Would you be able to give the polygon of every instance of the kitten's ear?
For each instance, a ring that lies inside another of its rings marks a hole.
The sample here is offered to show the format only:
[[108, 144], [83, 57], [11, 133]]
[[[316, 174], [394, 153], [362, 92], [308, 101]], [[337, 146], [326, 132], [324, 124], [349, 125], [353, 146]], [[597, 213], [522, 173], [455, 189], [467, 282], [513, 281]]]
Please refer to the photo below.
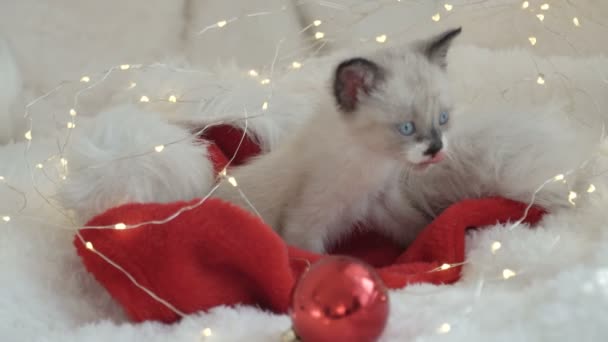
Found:
[[453, 40], [455, 38], [461, 33], [462, 29], [461, 26], [457, 28], [448, 30], [442, 33], [437, 35], [426, 41], [422, 43], [423, 54], [433, 63], [445, 69], [447, 65], [447, 54]]
[[378, 65], [364, 58], [354, 58], [340, 63], [336, 69], [333, 87], [333, 91], [338, 105], [343, 112], [351, 112], [355, 110], [362, 96], [367, 95], [372, 91], [383, 78], [383, 72]]

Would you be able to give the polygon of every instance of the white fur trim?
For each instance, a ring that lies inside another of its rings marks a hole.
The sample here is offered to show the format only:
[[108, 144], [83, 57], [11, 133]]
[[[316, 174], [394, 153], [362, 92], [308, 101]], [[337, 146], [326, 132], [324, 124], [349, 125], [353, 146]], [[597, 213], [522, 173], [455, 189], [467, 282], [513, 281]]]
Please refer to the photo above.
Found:
[[[196, 142], [196, 138], [184, 129], [167, 123], [157, 114], [143, 111], [133, 106], [122, 106], [102, 113], [77, 132], [70, 144], [70, 149], [66, 157], [69, 163], [70, 174], [60, 191], [60, 197], [64, 207], [75, 211], [77, 217], [82, 220], [87, 220], [114, 206], [132, 202], [169, 202], [203, 196], [213, 181], [213, 169], [205, 147]], [[160, 152], [156, 152], [155, 147], [164, 144], [164, 149]]]

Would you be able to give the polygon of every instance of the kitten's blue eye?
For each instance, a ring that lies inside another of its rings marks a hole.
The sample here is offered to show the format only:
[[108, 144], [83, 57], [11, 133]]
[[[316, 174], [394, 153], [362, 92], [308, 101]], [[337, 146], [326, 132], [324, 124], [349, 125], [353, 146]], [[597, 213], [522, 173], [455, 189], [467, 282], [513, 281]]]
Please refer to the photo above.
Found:
[[449, 120], [449, 113], [446, 111], [442, 111], [439, 116], [439, 124], [442, 125], [446, 124]]
[[411, 121], [407, 122], [405, 122], [398, 125], [398, 129], [401, 134], [405, 136], [410, 136], [415, 133], [416, 129], [414, 123]]

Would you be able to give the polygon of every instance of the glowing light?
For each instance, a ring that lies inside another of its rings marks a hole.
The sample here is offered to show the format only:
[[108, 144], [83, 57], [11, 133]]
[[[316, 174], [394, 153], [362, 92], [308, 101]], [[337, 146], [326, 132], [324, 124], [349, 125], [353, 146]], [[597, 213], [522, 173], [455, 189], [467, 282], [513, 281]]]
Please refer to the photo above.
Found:
[[65, 158], [61, 158], [60, 161], [61, 165], [65, 167], [66, 165], [67, 167], [68, 162]]
[[541, 5], [540, 8], [542, 10], [548, 10], [550, 7], [551, 6], [547, 3], [545, 3]]
[[555, 181], [559, 181], [564, 180], [565, 176], [563, 174], [559, 174], [555, 176], [554, 179]]
[[249, 75], [253, 77], [257, 77], [259, 75], [257, 71], [253, 69], [249, 71]]
[[545, 16], [543, 15], [545, 14], [537, 14], [536, 16], [541, 22], [544, 21]]
[[321, 20], [315, 20], [314, 22], [313, 20], [313, 25], [318, 27], [319, 26], [323, 23], [322, 22]]
[[590, 184], [587, 190], [588, 193], [592, 193], [596, 191], [596, 187], [592, 184]]
[[67, 128], [70, 129], [76, 128], [75, 127], [75, 123], [71, 122], [68, 122], [67, 124]]
[[500, 242], [498, 241], [496, 241], [492, 243], [491, 248], [492, 253], [495, 254], [502, 246]]
[[442, 270], [446, 270], [451, 268], [451, 265], [446, 263], [445, 263], [441, 265], [440, 268]]
[[297, 69], [301, 68], [302, 64], [300, 62], [294, 61], [292, 64], [292, 68]]
[[227, 175], [227, 170], [224, 168], [219, 174], [224, 177]]
[[223, 20], [222, 21], [218, 21], [217, 24], [218, 27], [220, 28], [226, 26], [227, 22], [228, 21]]
[[537, 82], [539, 85], [543, 85], [545, 84], [545, 80], [542, 74], [540, 74], [537, 78]]
[[129, 68], [132, 67], [128, 64], [122, 64], [124, 65], [120, 65], [120, 69], [124, 71], [125, 70], [131, 69]]
[[537, 42], [537, 38], [533, 36], [532, 36], [528, 38], [532, 46], [535, 46]]
[[126, 225], [123, 223], [119, 223], [115, 224], [114, 228], [118, 230], [122, 230], [126, 229]]
[[450, 332], [451, 330], [451, 325], [448, 323], [444, 323], [437, 329], [437, 333], [440, 334], [446, 334]]
[[67, 178], [64, 174], [63, 176], [62, 174], [61, 179], [65, 181]]
[[573, 24], [577, 27], [581, 26], [580, 25], [580, 22], [578, 18], [576, 17], [574, 17], [572, 21], [573, 21]]
[[573, 191], [570, 191], [569, 195], [568, 196], [568, 200], [572, 205], [576, 205], [575, 204], [574, 200], [578, 197], [577, 193]]
[[170, 97], [169, 95], [168, 101], [174, 103], [178, 102], [177, 101], [177, 97], [175, 95], [171, 95]]
[[90, 77], [86, 76], [83, 76], [80, 80], [80, 82], [85, 83], [91, 82], [90, 81]]
[[76, 117], [77, 113], [75, 109], [73, 108], [69, 110], [69, 112], [70, 116], [74, 117], [75, 115]]
[[208, 337], [212, 336], [212, 330], [209, 328], [205, 328], [201, 333], [204, 337]]
[[524, 1], [522, 4], [522, 9], [527, 9], [529, 7], [529, 3], [528, 1]]
[[270, 83], [270, 79], [266, 79], [268, 78], [262, 80], [259, 82], [263, 85], [266, 85]]
[[444, 9], [445, 7], [446, 11], [451, 11], [453, 9], [453, 5], [447, 3], [445, 4], [444, 5]]
[[43, 164], [39, 163], [34, 166], [38, 169], [42, 169], [44, 167]]
[[136, 87], [137, 85], [137, 83], [135, 82], [131, 82], [128, 89], [132, 89]]
[[513, 271], [509, 269], [504, 269], [502, 273], [502, 275], [505, 280], [510, 278], [516, 276], [516, 273]]
[[165, 146], [163, 145], [157, 145], [159, 146], [155, 146], [154, 149], [155, 151], [160, 153], [161, 152], [164, 150]]
[[315, 34], [315, 38], [317, 39], [321, 39], [324, 38], [325, 34], [322, 32], [316, 32]]
[[431, 17], [432, 20], [436, 22], [440, 21], [441, 17], [442, 16], [438, 13], [437, 13]]
[[140, 97], [140, 102], [150, 102], [150, 101], [149, 97], [148, 97], [144, 95]]
[[31, 141], [32, 139], [32, 133], [30, 129], [29, 131], [27, 131], [24, 135], [24, 136], [26, 139]]
[[234, 177], [230, 176], [229, 178], [228, 176], [228, 181], [233, 187], [237, 187], [238, 184], [237, 183], [236, 179]]
[[3, 221], [8, 222], [12, 219], [11, 218], [10, 216], [3, 216], [2, 219]]
[[93, 250], [94, 248], [93, 244], [90, 242], [86, 242], [85, 245], [86, 248], [90, 250]]
[[268, 102], [265, 101], [262, 106], [262, 110], [267, 110], [268, 108]]
[[378, 43], [382, 43], [386, 42], [387, 38], [388, 37], [384, 34], [382, 35], [380, 35], [375, 38]]
[[2, 176], [0, 176], [0, 181], [4, 181], [6, 179]]

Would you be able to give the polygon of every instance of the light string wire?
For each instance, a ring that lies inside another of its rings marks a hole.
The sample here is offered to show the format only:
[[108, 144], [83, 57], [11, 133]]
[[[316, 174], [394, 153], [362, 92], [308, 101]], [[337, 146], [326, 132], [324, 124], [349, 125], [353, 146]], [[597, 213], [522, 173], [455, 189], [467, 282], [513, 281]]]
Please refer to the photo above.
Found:
[[[46, 203], [71, 221], [74, 229], [79, 226], [72, 221], [71, 217], [49, 199], [39, 190], [32, 166], [28, 158], [28, 154], [32, 141], [32, 119], [30, 111], [32, 107], [52, 96], [68, 85], [80, 82], [86, 83], [90, 82], [91, 76], [84, 76], [79, 80], [63, 81], [47, 92], [31, 101], [25, 105], [24, 116], [29, 121], [29, 130], [24, 134], [27, 141], [24, 155], [34, 190]], [[198, 70], [176, 68], [164, 63], [154, 63], [149, 65], [138, 64], [114, 66], [100, 73], [101, 77], [90, 85], [78, 91], [74, 97], [73, 106], [70, 110], [72, 127], [67, 128], [74, 128], [76, 114], [79, 108], [79, 97], [85, 93], [104, 83], [109, 76], [115, 72], [133, 69], [144, 71], [155, 68], [160, 68], [175, 72], [209, 73], [204, 71]], [[170, 303], [158, 296], [148, 288], [142, 285], [127, 271], [95, 248], [90, 241], [86, 241], [78, 230], [77, 237], [88, 249], [100, 256], [103, 260], [122, 273], [136, 286], [167, 308], [182, 318], [185, 314]], [[100, 229], [113, 228], [118, 229], [135, 228], [151, 224], [163, 224], [169, 222], [184, 212], [196, 208], [212, 195], [221, 183], [218, 182], [203, 198], [192, 205], [183, 207], [165, 219], [139, 223], [132, 225], [126, 225], [122, 223], [104, 226], [88, 226], [87, 229]], [[286, 38], [281, 39], [276, 47], [269, 74], [271, 79], [274, 75], [275, 64], [283, 62], [288, 59], [292, 59], [295, 55], [310, 49], [315, 49], [309, 57], [314, 57], [331, 39], [324, 34], [320, 37], [315, 37], [311, 45], [286, 56], [281, 56], [280, 49]], [[589, 160], [579, 167], [547, 180], [534, 191], [531, 201], [526, 208], [524, 215], [509, 227], [509, 231], [523, 223], [534, 203], [536, 195], [548, 185], [555, 181], [562, 180], [587, 165]], [[274, 14], [278, 11], [260, 11], [242, 16], [219, 21], [202, 29], [199, 34], [215, 29], [219, 29], [227, 25], [243, 19]], [[17, 213], [21, 213], [28, 205], [26, 193], [9, 184], [5, 178], [0, 175], [0, 182], [22, 197], [22, 203]], [[342, 11], [353, 11], [356, 5], [346, 6], [327, 1], [315, 2], [322, 6]], [[366, 12], [358, 13], [359, 17], [353, 24], [362, 20], [387, 5], [395, 1], [382, 1], [378, 6]], [[249, 116], [245, 109], [245, 129], [235, 153], [225, 168], [227, 168], [236, 156], [247, 133], [248, 121], [256, 116]], [[49, 157], [45, 162], [62, 157], [65, 149], [69, 143], [72, 130], [68, 130], [67, 136], [59, 149], [59, 155]], [[543, 29], [554, 34], [568, 43], [571, 49], [575, 50], [579, 56], [581, 55], [574, 45], [561, 33], [542, 24]], [[458, 266], [466, 265], [468, 261], [454, 264], [445, 264], [428, 272], [440, 272]], [[488, 3], [488, 0], [474, 1], [464, 4], [458, 5], [459, 10], [468, 6], [472, 7]], [[320, 25], [320, 21], [316, 21], [304, 27], [298, 34], [304, 34], [312, 28]], [[575, 21], [575, 26], [580, 26], [579, 18], [602, 25], [586, 15], [580, 14]], [[487, 10], [491, 8], [509, 8], [509, 4], [493, 6], [480, 6], [479, 10]], [[206, 126], [197, 133], [202, 133], [209, 127], [222, 124], [231, 121], [225, 120]], [[154, 99], [158, 101], [186, 103], [200, 101], [176, 100], [166, 100]], [[244, 193], [235, 185], [250, 207], [259, 215]], [[451, 13], [453, 6], [446, 3], [444, 7], [447, 12], [445, 15], [446, 19]], [[376, 37], [377, 43], [383, 43], [387, 38], [387, 33]], [[596, 110], [601, 111], [591, 95], [581, 89], [576, 88], [592, 99]], [[566, 79], [572, 87], [573, 82], [554, 67], [555, 73]], [[515, 275], [515, 272], [510, 273], [503, 270], [503, 278], [507, 279]], [[534, 59], [531, 54], [531, 59], [539, 75], [543, 75]], [[350, 25], [345, 25], [344, 29], [338, 30], [333, 33], [348, 32]], [[480, 296], [484, 281], [482, 278], [476, 295]], [[401, 34], [407, 29], [389, 33], [388, 37]], [[436, 22], [441, 20], [441, 15], [433, 15], [431, 19]], [[307, 3], [316, 3], [312, 1], [300, 1], [295, 5], [300, 6]], [[230, 177], [224, 168], [222, 176], [226, 179]], [[90, 165], [89, 168], [103, 167], [105, 164]], [[570, 1], [566, 0], [567, 4], [574, 8], [579, 8]], [[161, 146], [174, 144], [184, 140], [169, 142]], [[128, 156], [120, 158], [135, 158], [144, 154]], [[271, 83], [269, 100], [272, 96], [272, 88], [275, 83]], [[11, 216], [3, 216], [4, 221], [8, 222]], [[23, 218], [35, 219], [35, 217], [22, 215]], [[44, 218], [40, 218], [41, 222], [49, 223]], [[335, 15], [331, 17], [325, 21], [332, 21]], [[500, 247], [495, 250], [493, 244], [492, 253], [496, 252]], [[422, 24], [422, 19], [413, 25]], [[83, 171], [87, 167], [72, 171]], [[536, 78], [537, 82], [541, 85], [540, 78]], [[50, 179], [47, 173], [43, 170], [46, 177]], [[279, 11], [285, 11], [282, 7]], [[293, 63], [295, 69], [295, 65], [302, 65]], [[156, 153], [152, 151], [146, 153]], [[63, 165], [66, 170], [67, 165]], [[517, 274], [521, 274], [521, 269]], [[112, 160], [106, 163], [116, 161]]]

